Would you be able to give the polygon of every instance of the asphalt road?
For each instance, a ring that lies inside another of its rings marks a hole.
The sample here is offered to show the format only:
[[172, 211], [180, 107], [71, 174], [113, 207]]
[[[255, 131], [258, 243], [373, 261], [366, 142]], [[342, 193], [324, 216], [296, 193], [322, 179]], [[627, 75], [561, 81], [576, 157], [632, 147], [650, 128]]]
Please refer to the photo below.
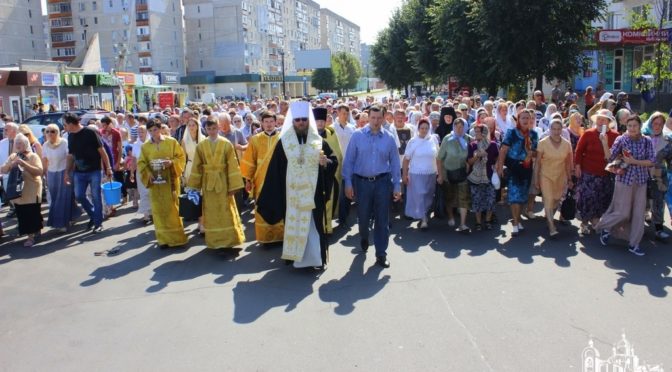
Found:
[[[205, 249], [203, 238], [192, 234], [189, 249], [164, 250], [156, 249], [152, 227], [141, 226], [128, 206], [106, 224], [104, 232], [96, 236], [83, 231], [85, 220], [63, 236], [47, 230], [36, 246], [24, 249], [21, 239], [3, 238], [0, 250], [0, 368], [4, 371], [427, 371], [581, 371], [582, 350], [592, 338], [602, 357], [608, 357], [623, 331], [635, 347], [637, 356], [648, 363], [672, 365], [672, 306], [668, 296], [672, 258], [669, 244], [652, 241], [652, 232], [648, 230], [643, 245], [649, 254], [640, 258], [628, 253], [625, 242], [602, 248], [595, 236], [579, 237], [576, 226], [562, 227], [559, 239], [548, 241], [543, 219], [525, 222], [526, 230], [519, 238], [510, 238], [508, 226], [465, 236], [449, 229], [445, 220], [431, 220], [430, 231], [422, 232], [406, 219], [395, 218], [388, 252], [392, 267], [384, 270], [374, 265], [373, 249], [366, 255], [358, 252], [357, 228], [337, 230], [332, 238], [331, 261], [326, 272], [292, 269], [279, 260], [280, 248], [264, 248], [248, 242], [238, 259], [228, 260]], [[248, 240], [253, 239], [252, 214], [244, 212]], [[94, 252], [116, 247], [121, 250], [114, 256], [94, 256]], [[5, 233], [16, 234], [11, 219]], [[503, 221], [508, 214], [502, 207], [498, 214]]]

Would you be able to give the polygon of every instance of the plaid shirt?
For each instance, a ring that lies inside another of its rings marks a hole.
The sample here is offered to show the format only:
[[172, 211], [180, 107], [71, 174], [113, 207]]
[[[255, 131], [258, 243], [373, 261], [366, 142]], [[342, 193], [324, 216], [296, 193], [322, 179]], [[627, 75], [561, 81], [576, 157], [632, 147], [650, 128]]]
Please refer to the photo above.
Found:
[[[610, 161], [612, 161], [623, 154], [623, 150], [628, 150], [633, 158], [637, 160], [649, 160], [655, 163], [655, 155], [651, 139], [646, 136], [641, 136], [639, 140], [633, 140], [628, 134], [623, 134], [617, 138], [612, 147]], [[641, 185], [646, 184], [649, 177], [648, 167], [646, 167], [630, 164], [626, 169], [625, 174], [616, 176], [616, 181], [629, 186], [635, 184]]]

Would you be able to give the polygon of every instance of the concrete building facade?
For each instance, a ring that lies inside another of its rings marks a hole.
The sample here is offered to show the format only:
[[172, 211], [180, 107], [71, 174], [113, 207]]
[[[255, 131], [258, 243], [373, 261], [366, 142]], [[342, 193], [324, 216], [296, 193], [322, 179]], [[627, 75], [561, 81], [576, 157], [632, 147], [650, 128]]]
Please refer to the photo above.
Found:
[[320, 28], [321, 47], [330, 49], [332, 53], [345, 52], [353, 55], [359, 59], [360, 57], [360, 27], [343, 17], [326, 8], [322, 8], [320, 12], [321, 17]]
[[40, 0], [3, 0], [0, 15], [0, 37], [3, 47], [0, 56], [0, 65], [16, 65], [22, 59], [31, 59], [44, 60], [48, 58], [44, 35], [44, 31], [43, 20]]
[[47, 5], [50, 31], [51, 54], [52, 60], [70, 62], [87, 48], [94, 34], [99, 35], [102, 70], [108, 71], [113, 70], [139, 73], [162, 72], [175, 72], [183, 76], [185, 69], [182, 4], [179, 0], [49, 0]]

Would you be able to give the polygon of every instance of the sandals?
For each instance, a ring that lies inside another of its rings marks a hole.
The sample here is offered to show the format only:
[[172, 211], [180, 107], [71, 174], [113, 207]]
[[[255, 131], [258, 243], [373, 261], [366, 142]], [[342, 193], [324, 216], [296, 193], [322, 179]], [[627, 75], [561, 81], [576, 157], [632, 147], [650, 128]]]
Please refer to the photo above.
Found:
[[26, 247], [31, 247], [33, 246], [35, 242], [33, 238], [29, 238], [24, 242], [23, 246]]
[[456, 229], [457, 232], [466, 234], [471, 232], [469, 227], [465, 225], [462, 225]]

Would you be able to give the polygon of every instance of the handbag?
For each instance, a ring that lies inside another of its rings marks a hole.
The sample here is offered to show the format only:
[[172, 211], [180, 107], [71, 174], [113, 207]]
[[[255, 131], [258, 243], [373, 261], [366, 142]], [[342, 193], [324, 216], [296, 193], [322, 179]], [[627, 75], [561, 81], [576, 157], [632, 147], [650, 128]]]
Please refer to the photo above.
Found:
[[576, 202], [574, 198], [574, 193], [573, 189], [569, 189], [566, 194], [560, 208], [561, 215], [564, 220], [571, 220], [575, 218], [576, 214]]
[[495, 170], [494, 169], [492, 174], [491, 181], [491, 182], [495, 190], [499, 190], [501, 187], [501, 181], [499, 176]]
[[7, 187], [5, 191], [7, 201], [8, 200], [13, 200], [21, 198], [24, 185], [23, 176], [22, 172], [17, 165], [11, 169], [9, 173], [8, 178]]
[[658, 195], [660, 192], [657, 178], [653, 177], [649, 177], [647, 180], [646, 188], [647, 192], [647, 199], [656, 199]]
[[533, 173], [533, 167], [526, 167], [523, 165], [523, 161], [512, 159], [507, 157], [505, 161], [505, 165], [510, 171], [510, 176], [520, 178], [526, 179], [527, 178], [531, 178]]
[[187, 193], [186, 193], [179, 196], [179, 215], [188, 221], [198, 220], [197, 219], [202, 216], [202, 198], [200, 197], [196, 198], [192, 197]]
[[446, 170], [446, 173], [448, 181], [452, 184], [457, 184], [466, 181], [468, 175], [467, 173], [467, 169], [466, 167], [462, 167], [455, 170]]

